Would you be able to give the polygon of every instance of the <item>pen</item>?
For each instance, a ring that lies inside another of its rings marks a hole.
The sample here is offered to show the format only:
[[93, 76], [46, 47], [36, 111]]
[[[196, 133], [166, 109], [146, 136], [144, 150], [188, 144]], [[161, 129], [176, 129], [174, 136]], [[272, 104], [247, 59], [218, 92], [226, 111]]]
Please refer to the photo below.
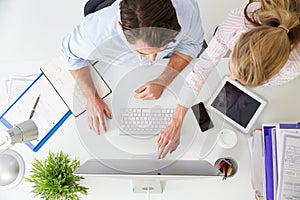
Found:
[[255, 196], [255, 200], [259, 200], [259, 197], [256, 193]]
[[40, 97], [40, 94], [37, 98], [31, 111], [29, 119], [31, 119], [33, 116], [35, 112], [35, 110], [39, 101]]

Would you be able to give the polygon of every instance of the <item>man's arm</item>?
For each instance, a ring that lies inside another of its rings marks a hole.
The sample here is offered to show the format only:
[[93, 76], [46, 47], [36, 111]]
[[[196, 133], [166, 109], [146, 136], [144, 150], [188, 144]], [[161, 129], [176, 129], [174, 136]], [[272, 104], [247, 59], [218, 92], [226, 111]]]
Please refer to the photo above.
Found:
[[142, 86], [137, 90], [136, 89], [136, 93], [135, 97], [138, 98], [145, 100], [154, 99], [158, 99], [161, 95], [163, 91], [176, 77], [189, 63], [192, 59], [192, 57], [181, 53], [177, 51], [175, 51], [171, 57], [166, 68], [165, 69], [157, 78], [147, 83]]
[[181, 53], [177, 51], [175, 51], [171, 57], [169, 61], [167, 66], [163, 72], [157, 79], [162, 81], [162, 84], [166, 86], [168, 86], [176, 77], [190, 62], [192, 59], [192, 57]]
[[88, 66], [75, 70], [69, 70], [72, 75], [76, 81], [85, 98], [86, 98], [87, 104], [86, 108], [89, 125], [90, 129], [91, 129], [98, 134], [100, 134], [99, 123], [99, 121], [101, 126], [104, 133], [106, 130], [106, 126], [105, 122], [104, 115], [111, 119], [112, 117], [110, 111], [108, 107], [99, 95], [95, 87], [91, 77], [90, 72], [89, 66]]
[[92, 80], [90, 73], [89, 65], [79, 69], [73, 70], [68, 70], [76, 81], [80, 88], [83, 94], [87, 100], [92, 99], [97, 92]]

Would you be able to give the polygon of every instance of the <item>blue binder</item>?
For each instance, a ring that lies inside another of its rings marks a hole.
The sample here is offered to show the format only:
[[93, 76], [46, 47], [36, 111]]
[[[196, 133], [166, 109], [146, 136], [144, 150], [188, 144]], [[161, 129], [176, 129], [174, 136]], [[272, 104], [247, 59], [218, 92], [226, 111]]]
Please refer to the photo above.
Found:
[[10, 105], [6, 111], [2, 114], [0, 118], [0, 122], [8, 129], [12, 128], [14, 124], [17, 124], [28, 119], [30, 113], [32, 109], [33, 104], [37, 96], [40, 95], [41, 97], [36, 109], [35, 113], [32, 119], [36, 123], [39, 130], [39, 135], [37, 141], [26, 142], [26, 145], [36, 153], [54, 133], [65, 121], [72, 113], [58, 94], [46, 78], [42, 72], [20, 96], [16, 99], [14, 103]]
[[266, 200], [275, 200], [275, 190], [277, 190], [277, 189], [274, 184], [275, 180], [274, 179], [278, 177], [274, 177], [274, 165], [276, 165], [277, 164], [273, 162], [273, 148], [276, 148], [276, 143], [274, 147], [272, 141], [272, 129], [276, 127], [277, 126], [263, 126], [264, 142], [264, 151], [265, 173], [266, 193]]

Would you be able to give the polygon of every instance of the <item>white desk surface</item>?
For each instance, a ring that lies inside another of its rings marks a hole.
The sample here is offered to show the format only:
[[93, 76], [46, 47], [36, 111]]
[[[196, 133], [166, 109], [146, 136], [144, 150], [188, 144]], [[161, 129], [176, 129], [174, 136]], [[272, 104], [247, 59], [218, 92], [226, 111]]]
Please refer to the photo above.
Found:
[[[238, 143], [233, 149], [225, 150], [218, 146], [216, 146], [206, 159], [213, 162], [218, 158], [223, 156], [235, 158], [238, 163], [239, 169], [235, 176], [224, 181], [217, 179], [186, 180], [170, 181], [166, 182], [164, 192], [160, 194], [151, 195], [151, 199], [191, 199], [199, 199], [199, 197], [205, 199], [238, 199], [250, 200], [254, 199], [254, 193], [251, 186], [250, 165], [250, 155], [246, 136], [238, 132]], [[45, 144], [37, 153], [32, 152], [25, 144], [17, 144], [12, 148], [21, 154], [25, 161], [26, 169], [25, 176], [29, 176], [29, 171], [34, 158], [42, 159], [51, 151], [56, 152], [62, 150], [67, 153], [73, 158], [78, 158], [83, 162], [92, 157], [90, 150], [81, 138], [79, 133], [78, 122], [71, 116]], [[256, 88], [255, 91], [269, 101], [267, 108], [257, 123], [258, 126], [262, 123], [285, 121], [300, 121], [299, 109], [300, 103], [300, 94], [296, 90], [300, 84], [300, 78], [299, 78], [285, 85], [271, 88], [264, 87]], [[83, 199], [111, 199], [126, 199], [135, 200], [146, 199], [146, 194], [136, 194], [132, 192], [132, 184], [131, 180], [114, 179], [103, 179], [89, 178], [82, 181], [82, 184], [90, 188], [88, 196], [84, 196]], [[33, 195], [31, 192], [31, 185], [23, 180], [18, 186], [10, 190], [4, 190], [0, 191], [0, 200], [17, 199], [33, 199]], [[216, 86], [223, 75], [228, 73], [227, 62], [224, 58], [209, 78], [208, 82], [212, 88]], [[197, 159], [204, 137], [196, 137], [189, 149], [183, 154], [183, 158], [192, 159]], [[20, 69], [19, 65], [15, 65], [4, 71], [1, 70], [1, 81], [5, 80], [10, 74], [20, 74]], [[1, 111], [5, 111], [6, 99], [5, 90], [1, 88]], [[205, 101], [208, 97], [204, 95], [198, 98]], [[205, 87], [200, 94], [206, 94]], [[98, 137], [100, 143], [104, 136]], [[33, 69], [38, 70], [38, 63]], [[85, 134], [92, 134], [87, 129]], [[112, 90], [116, 86], [112, 83]], [[111, 100], [108, 97], [106, 101]]]

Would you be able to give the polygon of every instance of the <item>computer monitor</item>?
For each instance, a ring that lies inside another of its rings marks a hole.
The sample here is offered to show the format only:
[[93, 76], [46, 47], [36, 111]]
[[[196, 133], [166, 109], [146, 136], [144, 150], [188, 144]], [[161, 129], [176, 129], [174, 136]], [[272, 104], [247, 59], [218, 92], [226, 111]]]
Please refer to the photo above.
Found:
[[90, 159], [80, 166], [74, 173], [74, 174], [85, 177], [122, 178], [133, 180], [139, 188], [133, 188], [133, 191], [137, 191], [140, 188], [145, 188], [150, 187], [154, 190], [162, 192], [161, 182], [169, 180], [188, 179], [215, 178], [219, 176], [219, 170], [209, 162], [205, 160], [174, 160], [142, 159]]

